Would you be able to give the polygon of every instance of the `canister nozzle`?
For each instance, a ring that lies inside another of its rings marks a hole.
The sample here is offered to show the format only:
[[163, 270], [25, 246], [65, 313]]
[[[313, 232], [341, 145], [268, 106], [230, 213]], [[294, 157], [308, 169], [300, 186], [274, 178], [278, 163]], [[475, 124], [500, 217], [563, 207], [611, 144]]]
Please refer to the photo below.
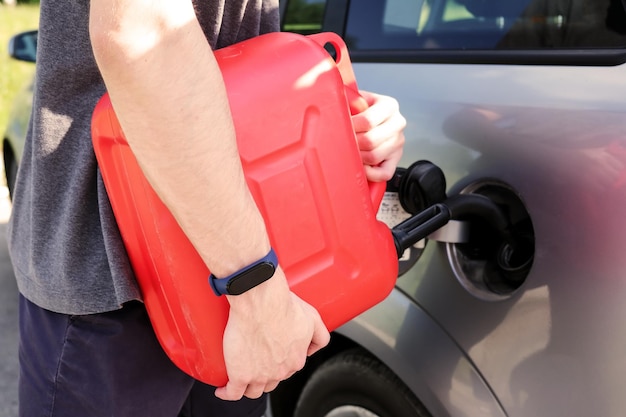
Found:
[[443, 204], [436, 204], [414, 215], [392, 228], [392, 233], [397, 253], [399, 258], [403, 255], [404, 251], [448, 223], [450, 219], [450, 210]]
[[401, 257], [405, 250], [444, 226], [451, 220], [470, 220], [475, 217], [484, 221], [494, 229], [504, 242], [510, 242], [509, 220], [500, 207], [493, 201], [485, 196], [477, 194], [459, 194], [447, 198], [445, 191], [445, 178], [443, 172], [435, 165], [427, 161], [418, 161], [405, 170], [400, 171], [395, 181], [399, 181], [399, 199], [404, 209], [414, 215], [392, 228], [392, 233], [398, 257]]

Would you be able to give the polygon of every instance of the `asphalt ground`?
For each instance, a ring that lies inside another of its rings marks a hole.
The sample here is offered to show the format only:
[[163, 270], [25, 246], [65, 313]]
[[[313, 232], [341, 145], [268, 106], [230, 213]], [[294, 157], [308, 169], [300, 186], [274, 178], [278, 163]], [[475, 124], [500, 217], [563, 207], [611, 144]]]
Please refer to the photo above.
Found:
[[7, 224], [11, 209], [7, 187], [0, 187], [0, 417], [16, 417], [18, 407], [17, 390], [18, 360], [17, 356], [18, 338], [17, 312], [18, 294], [14, 275], [8, 252], [6, 236]]

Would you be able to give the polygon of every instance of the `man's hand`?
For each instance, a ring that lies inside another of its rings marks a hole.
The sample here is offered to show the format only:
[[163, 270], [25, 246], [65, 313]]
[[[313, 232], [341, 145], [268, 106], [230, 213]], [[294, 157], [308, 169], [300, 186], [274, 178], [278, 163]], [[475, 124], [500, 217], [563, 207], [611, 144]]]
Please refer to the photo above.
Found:
[[230, 311], [223, 344], [226, 367], [229, 380], [227, 385], [216, 390], [216, 396], [224, 400], [237, 400], [245, 396], [251, 398], [258, 398], [265, 392], [269, 392], [276, 388], [279, 382], [288, 378], [303, 367], [307, 357], [327, 345], [330, 339], [329, 333], [316, 310], [293, 293], [289, 289], [282, 270], [278, 269], [271, 279], [241, 295], [228, 297], [230, 305]]
[[352, 116], [352, 120], [356, 135], [358, 144], [368, 180], [374, 182], [387, 181], [393, 176], [396, 167], [401, 157], [405, 140], [403, 130], [406, 126], [406, 121], [399, 111], [399, 105], [397, 101], [390, 97], [367, 92], [361, 90], [360, 93], [370, 106], [362, 112]]

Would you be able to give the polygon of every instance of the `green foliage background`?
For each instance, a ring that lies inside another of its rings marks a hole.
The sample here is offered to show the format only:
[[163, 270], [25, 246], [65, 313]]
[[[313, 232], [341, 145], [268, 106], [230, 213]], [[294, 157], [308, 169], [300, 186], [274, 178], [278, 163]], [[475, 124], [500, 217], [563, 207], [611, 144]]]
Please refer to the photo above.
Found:
[[304, 34], [317, 32], [321, 27], [325, 5], [325, 1], [321, 0], [316, 2], [312, 2], [303, 0], [291, 0], [288, 4], [287, 10], [285, 15], [284, 30], [291, 31]]
[[38, 1], [31, 5], [21, 4], [13, 7], [4, 5], [0, 2], [0, 134], [4, 134], [12, 101], [19, 90], [25, 87], [33, 75], [35, 66], [31, 63], [19, 62], [9, 58], [8, 53], [8, 47], [9, 39], [15, 34], [24, 31], [37, 29], [38, 25], [39, 13]]

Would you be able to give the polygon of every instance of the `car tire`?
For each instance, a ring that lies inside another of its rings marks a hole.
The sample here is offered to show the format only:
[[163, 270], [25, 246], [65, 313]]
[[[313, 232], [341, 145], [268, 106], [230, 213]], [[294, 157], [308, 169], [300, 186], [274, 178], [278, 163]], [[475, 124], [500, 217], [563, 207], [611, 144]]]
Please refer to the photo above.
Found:
[[5, 158], [6, 161], [5, 164], [5, 172], [8, 190], [9, 190], [9, 198], [13, 199], [16, 180], [17, 177], [18, 165], [14, 157]]
[[391, 370], [363, 349], [356, 348], [335, 355], [319, 367], [312, 375], [303, 390], [294, 413], [295, 417], [431, 417], [421, 403], [398, 378]]

